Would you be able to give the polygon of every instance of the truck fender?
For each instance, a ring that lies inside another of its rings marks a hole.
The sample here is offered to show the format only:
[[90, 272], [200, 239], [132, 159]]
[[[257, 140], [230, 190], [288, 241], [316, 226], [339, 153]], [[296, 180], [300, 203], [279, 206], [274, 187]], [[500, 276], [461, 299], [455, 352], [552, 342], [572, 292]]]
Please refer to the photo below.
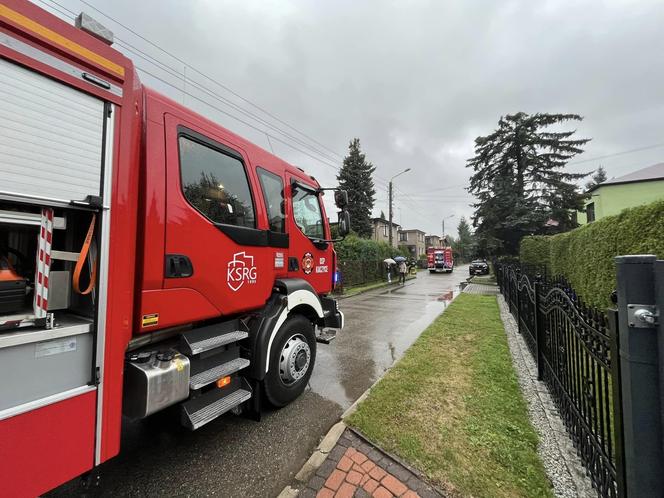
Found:
[[280, 279], [275, 282], [275, 292], [268, 301], [264, 310], [259, 319], [254, 322], [256, 333], [252, 334], [252, 356], [251, 377], [261, 381], [269, 370], [269, 361], [272, 344], [277, 332], [291, 314], [301, 314], [315, 322], [320, 322], [324, 317], [323, 307], [318, 296], [309, 283], [302, 279]]

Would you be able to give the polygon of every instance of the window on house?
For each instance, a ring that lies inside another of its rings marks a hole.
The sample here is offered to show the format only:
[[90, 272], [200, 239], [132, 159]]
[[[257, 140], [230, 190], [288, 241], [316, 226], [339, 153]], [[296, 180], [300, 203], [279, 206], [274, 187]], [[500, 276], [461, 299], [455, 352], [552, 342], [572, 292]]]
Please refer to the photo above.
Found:
[[595, 221], [595, 209], [594, 202], [590, 202], [592, 203], [587, 204], [586, 209], [587, 222], [589, 223]]
[[192, 206], [214, 223], [226, 224], [246, 227], [255, 228], [255, 214], [248, 180], [244, 166], [241, 160], [216, 149], [184, 136], [179, 136], [181, 179], [183, 192], [185, 197]]
[[407, 242], [408, 240], [408, 234], [406, 233], [400, 233], [399, 236], [399, 240], [402, 242]]

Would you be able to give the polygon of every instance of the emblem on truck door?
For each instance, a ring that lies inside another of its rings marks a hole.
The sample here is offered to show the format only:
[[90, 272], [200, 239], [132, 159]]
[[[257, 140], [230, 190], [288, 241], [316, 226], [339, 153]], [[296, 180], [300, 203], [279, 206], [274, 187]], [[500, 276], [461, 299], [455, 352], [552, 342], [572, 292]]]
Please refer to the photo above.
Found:
[[314, 260], [312, 255], [310, 252], [306, 252], [302, 259], [302, 268], [305, 274], [309, 274], [312, 272], [314, 264]]
[[250, 284], [255, 284], [257, 277], [257, 270], [254, 264], [254, 257], [248, 255], [243, 251], [234, 254], [232, 260], [228, 262], [227, 273], [227, 282], [230, 289], [237, 292], [245, 283]]

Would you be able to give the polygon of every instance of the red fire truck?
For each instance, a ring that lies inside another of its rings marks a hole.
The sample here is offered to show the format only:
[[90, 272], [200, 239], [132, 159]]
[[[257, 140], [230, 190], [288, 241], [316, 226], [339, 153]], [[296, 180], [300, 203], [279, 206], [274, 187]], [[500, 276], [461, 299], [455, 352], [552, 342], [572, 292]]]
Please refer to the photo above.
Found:
[[[0, 4], [0, 479], [2, 496], [36, 496], [94, 468], [120, 452], [121, 418], [139, 419], [169, 408], [187, 428], [196, 429], [227, 412], [259, 416], [263, 402], [281, 408], [302, 393], [313, 369], [317, 342], [343, 327], [343, 315], [331, 297], [337, 261], [322, 200], [323, 190], [312, 176], [141, 84], [131, 61], [109, 46], [110, 33], [88, 16], [80, 15], [74, 27], [24, 0], [3, 0]], [[342, 237], [349, 229], [346, 192], [334, 191]]]
[[441, 272], [450, 273], [453, 271], [454, 265], [452, 247], [429, 247], [427, 250], [427, 266], [431, 274], [432, 273]]

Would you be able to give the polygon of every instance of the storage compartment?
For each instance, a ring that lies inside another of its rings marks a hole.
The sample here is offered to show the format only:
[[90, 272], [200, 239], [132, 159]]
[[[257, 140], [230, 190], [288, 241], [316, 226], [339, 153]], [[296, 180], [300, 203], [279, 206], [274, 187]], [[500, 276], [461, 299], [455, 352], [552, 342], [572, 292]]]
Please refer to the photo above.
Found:
[[99, 99], [6, 60], [0, 58], [0, 172], [0, 193], [34, 198], [53, 199], [66, 203], [85, 200], [89, 196], [99, 196], [102, 176], [102, 162], [104, 115], [104, 102]]
[[[0, 201], [0, 334], [23, 327], [49, 328], [56, 325], [58, 311], [93, 319], [95, 310], [95, 283], [97, 272], [97, 231], [96, 214], [92, 211], [75, 208], [55, 208], [26, 205]], [[75, 271], [78, 263], [79, 271]]]

